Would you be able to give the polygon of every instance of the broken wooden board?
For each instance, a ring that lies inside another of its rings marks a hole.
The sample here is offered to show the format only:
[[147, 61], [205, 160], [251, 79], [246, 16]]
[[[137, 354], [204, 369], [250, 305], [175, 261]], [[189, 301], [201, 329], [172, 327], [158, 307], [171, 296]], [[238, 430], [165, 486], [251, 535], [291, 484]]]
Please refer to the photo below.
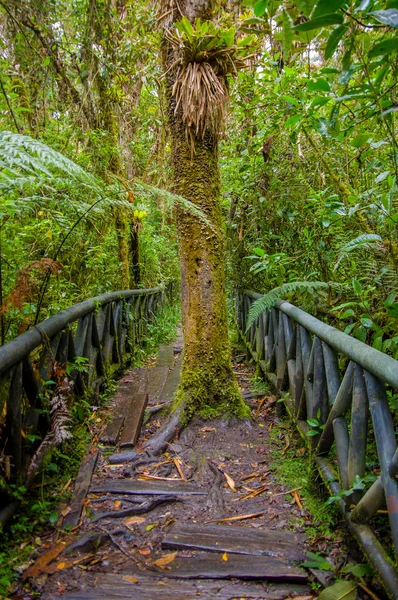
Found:
[[149, 405], [158, 403], [162, 393], [168, 374], [169, 367], [165, 366], [160, 367], [153, 367], [148, 370], [148, 383], [147, 387], [148, 397], [148, 403]]
[[135, 393], [132, 398], [125, 417], [124, 422], [123, 430], [120, 437], [120, 447], [122, 448], [135, 446], [139, 436], [144, 416], [145, 408], [148, 401], [148, 393]]
[[[227, 579], [232, 578], [252, 580], [264, 579], [275, 581], [294, 581], [305, 583], [309, 577], [306, 572], [285, 559], [265, 556], [254, 556], [223, 553], [213, 553], [199, 552], [189, 557], [183, 556], [176, 558], [167, 565], [167, 571], [148, 572], [148, 576], [152, 576], [182, 579]], [[129, 574], [138, 578], [142, 572], [138, 568], [133, 564], [122, 568], [123, 574]]]
[[208, 492], [192, 484], [181, 481], [151, 481], [124, 479], [101, 483], [90, 489], [90, 493], [107, 493], [133, 495], [137, 494], [144, 495], [206, 495]]
[[166, 367], [170, 368], [174, 366], [174, 353], [173, 346], [161, 346], [159, 349], [155, 365], [157, 367], [162, 367], [166, 366]]
[[306, 555], [303, 546], [304, 536], [293, 532], [281, 530], [256, 530], [243, 527], [224, 525], [211, 525], [177, 524], [167, 533], [162, 543], [162, 547], [175, 548], [185, 548], [224, 552], [237, 554], [258, 555], [273, 557], [280, 557], [290, 560], [305, 560]]
[[70, 506], [71, 510], [65, 517], [63, 521], [63, 527], [75, 528], [79, 522], [83, 506], [83, 503], [90, 486], [92, 474], [96, 465], [98, 457], [98, 449], [95, 449], [94, 452], [89, 451], [86, 455], [79, 469], [71, 504]]
[[266, 582], [261, 583], [241, 582], [232, 582], [228, 580], [200, 580], [196, 581], [188, 580], [177, 580], [149, 577], [142, 573], [136, 577], [114, 573], [100, 575], [96, 580], [96, 586], [80, 592], [71, 592], [59, 597], [59, 592], [45, 596], [42, 600], [95, 600], [189, 600], [197, 597], [203, 600], [227, 600], [245, 598], [252, 600], [284, 600], [298, 596], [312, 596], [308, 587], [298, 584], [274, 584], [269, 586]]
[[147, 386], [147, 370], [142, 368], [138, 368], [131, 371], [121, 382], [112, 404], [112, 419], [107, 425], [100, 437], [100, 443], [107, 445], [116, 445], [121, 430], [124, 424], [133, 397], [137, 394], [144, 393]]

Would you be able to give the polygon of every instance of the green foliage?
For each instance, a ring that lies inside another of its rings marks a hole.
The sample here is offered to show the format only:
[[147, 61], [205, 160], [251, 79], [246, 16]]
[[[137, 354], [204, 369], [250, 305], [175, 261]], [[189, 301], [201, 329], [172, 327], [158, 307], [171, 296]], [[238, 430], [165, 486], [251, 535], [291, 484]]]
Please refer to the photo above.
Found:
[[340, 284], [333, 282], [326, 283], [317, 281], [296, 281], [292, 282], [286, 283], [273, 289], [269, 292], [253, 302], [250, 307], [246, 327], [246, 332], [260, 315], [265, 311], [273, 307], [277, 301], [287, 294], [290, 294], [299, 291], [309, 293], [322, 289], [341, 288]]

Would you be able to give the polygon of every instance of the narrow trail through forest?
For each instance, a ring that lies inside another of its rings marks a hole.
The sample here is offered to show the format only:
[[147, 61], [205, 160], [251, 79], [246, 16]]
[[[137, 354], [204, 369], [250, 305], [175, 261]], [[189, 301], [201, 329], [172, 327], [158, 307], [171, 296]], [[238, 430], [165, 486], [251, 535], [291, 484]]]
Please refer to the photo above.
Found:
[[[121, 379], [111, 407], [99, 417], [98, 434], [80, 469], [70, 506], [65, 508], [63, 527], [69, 526], [70, 532], [48, 542], [49, 549], [24, 573], [24, 579], [32, 578], [41, 589], [46, 600], [61, 598], [67, 600], [127, 598], [141, 600], [192, 598], [249, 598], [262, 599], [313, 598], [307, 572], [298, 565], [314, 547], [305, 534], [306, 524], [311, 526], [311, 517], [301, 503], [299, 490], [288, 490], [278, 483], [271, 466], [270, 429], [281, 426], [275, 410], [275, 397], [250, 390], [255, 366], [246, 362], [245, 355], [234, 355], [234, 368], [242, 394], [252, 409], [253, 421], [195, 420], [172, 441], [163, 455], [154, 458], [142, 447], [169, 418], [158, 410], [170, 403], [179, 382], [183, 338], [178, 338], [173, 346], [161, 347], [154, 365], [130, 370]], [[284, 453], [290, 442], [282, 427], [280, 435]]]

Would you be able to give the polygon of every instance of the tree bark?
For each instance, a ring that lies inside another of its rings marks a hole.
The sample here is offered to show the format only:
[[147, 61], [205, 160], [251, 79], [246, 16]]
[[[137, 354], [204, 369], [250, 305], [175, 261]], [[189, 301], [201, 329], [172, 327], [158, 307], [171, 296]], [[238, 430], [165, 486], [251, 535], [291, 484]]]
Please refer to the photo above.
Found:
[[[165, 39], [162, 52], [163, 66], [166, 76], [172, 151], [174, 190], [180, 195], [192, 202], [206, 216], [207, 223], [180, 207], [176, 211], [179, 240], [182, 289], [182, 314], [184, 341], [184, 353], [180, 387], [177, 394], [177, 401], [185, 403], [184, 420], [189, 420], [195, 413], [207, 418], [218, 415], [233, 414], [239, 417], [248, 416], [248, 410], [242, 399], [232, 371], [230, 346], [228, 336], [228, 318], [226, 302], [224, 259], [224, 247], [220, 197], [220, 179], [218, 159], [218, 132], [207, 131], [203, 139], [195, 139], [194, 153], [188, 141], [180, 108], [176, 113], [172, 90], [175, 80], [175, 74], [171, 66], [174, 59], [172, 49]], [[173, 20], [181, 19], [180, 10], [193, 22], [197, 17], [210, 18], [213, 4], [210, 0], [191, 1], [178, 2], [178, 11], [174, 9]]]

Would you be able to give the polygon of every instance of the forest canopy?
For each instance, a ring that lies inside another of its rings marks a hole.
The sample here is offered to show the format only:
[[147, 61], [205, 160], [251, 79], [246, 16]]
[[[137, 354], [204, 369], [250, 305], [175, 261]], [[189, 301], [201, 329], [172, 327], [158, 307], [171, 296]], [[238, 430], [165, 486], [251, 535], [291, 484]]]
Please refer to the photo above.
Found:
[[[181, 49], [179, 67], [195, 64], [212, 65], [222, 86], [209, 97], [209, 120], [200, 124], [194, 111], [185, 115], [200, 136], [219, 123], [219, 162], [221, 170], [222, 226], [226, 238], [227, 286], [253, 289], [292, 299], [336, 326], [379, 349], [398, 357], [397, 303], [398, 240], [397, 137], [398, 0], [242, 1], [215, 1], [211, 21], [180, 16], [169, 28], [169, 42]], [[71, 304], [105, 291], [158, 285], [179, 278], [179, 256], [175, 219], [185, 199], [172, 180], [173, 158], [165, 69], [160, 58], [164, 28], [174, 3], [116, 0], [10, 0], [0, 3], [0, 129], [1, 343], [6, 342], [47, 316]], [[184, 89], [173, 88], [174, 101], [182, 101]]]

